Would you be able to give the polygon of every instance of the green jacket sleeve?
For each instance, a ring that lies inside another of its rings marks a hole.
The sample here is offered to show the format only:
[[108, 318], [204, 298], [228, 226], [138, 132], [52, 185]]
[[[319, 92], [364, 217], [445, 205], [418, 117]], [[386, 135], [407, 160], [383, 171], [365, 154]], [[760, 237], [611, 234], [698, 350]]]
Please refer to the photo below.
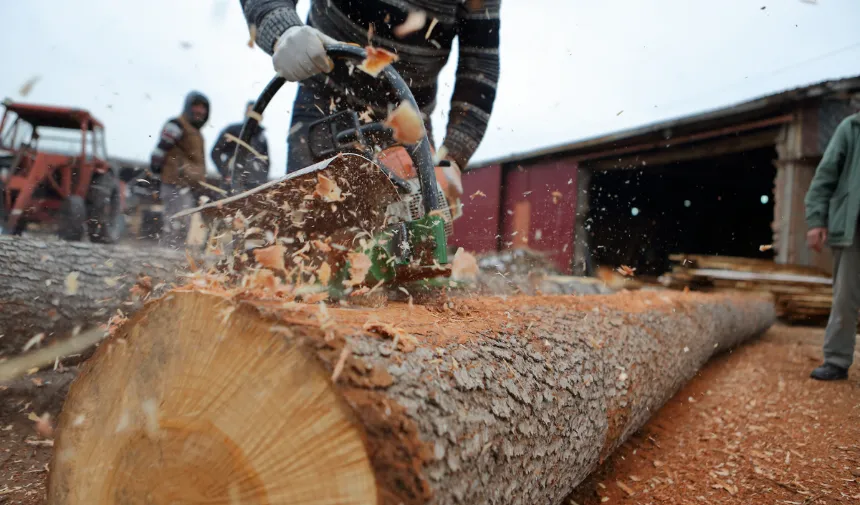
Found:
[[850, 136], [850, 128], [849, 119], [841, 121], [829, 143], [817, 168], [805, 198], [806, 220], [808, 228], [827, 227], [829, 203], [835, 191], [844, 166], [846, 153]]

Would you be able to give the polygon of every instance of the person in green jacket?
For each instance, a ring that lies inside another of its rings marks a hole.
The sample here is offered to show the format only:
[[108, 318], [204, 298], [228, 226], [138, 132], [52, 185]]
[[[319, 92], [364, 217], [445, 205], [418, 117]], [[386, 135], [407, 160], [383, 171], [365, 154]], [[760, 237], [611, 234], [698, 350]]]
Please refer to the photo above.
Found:
[[834, 260], [833, 273], [833, 302], [826, 330], [823, 350], [825, 362], [811, 373], [812, 378], [820, 380], [834, 380], [845, 379], [853, 360], [860, 303], [860, 238], [858, 234], [858, 213], [860, 209], [860, 113], [854, 113], [839, 124], [822, 157], [805, 198], [808, 245], [814, 250], [820, 252], [826, 243], [832, 248]]

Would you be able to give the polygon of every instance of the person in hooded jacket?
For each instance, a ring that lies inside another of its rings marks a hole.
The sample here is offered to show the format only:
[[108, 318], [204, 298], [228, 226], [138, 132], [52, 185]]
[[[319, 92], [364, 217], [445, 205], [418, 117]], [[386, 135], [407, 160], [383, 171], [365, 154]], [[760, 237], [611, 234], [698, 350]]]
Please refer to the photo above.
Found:
[[[240, 149], [240, 158], [237, 162], [235, 170], [236, 184], [235, 189], [240, 192], [254, 188], [268, 181], [269, 174], [268, 145], [263, 126], [259, 125], [254, 136], [250, 139], [249, 144], [261, 157], [256, 156], [245, 149]], [[227, 126], [220, 132], [217, 140], [211, 152], [211, 158], [221, 175], [226, 186], [229, 187], [231, 183], [230, 160], [234, 153], [237, 145], [233, 137], [239, 138], [244, 122], [237, 122]], [[246, 106], [246, 117], [253, 111], [254, 101], [249, 101]]]
[[196, 186], [206, 178], [204, 139], [200, 130], [209, 118], [210, 108], [209, 100], [201, 92], [193, 91], [186, 96], [182, 114], [167, 121], [161, 131], [158, 143], [151, 155], [151, 171], [160, 178], [160, 186], [159, 195], [164, 205], [164, 214], [160, 239], [161, 245], [174, 248], [184, 246], [188, 231], [189, 218], [169, 219], [173, 214], [195, 206], [194, 190]]

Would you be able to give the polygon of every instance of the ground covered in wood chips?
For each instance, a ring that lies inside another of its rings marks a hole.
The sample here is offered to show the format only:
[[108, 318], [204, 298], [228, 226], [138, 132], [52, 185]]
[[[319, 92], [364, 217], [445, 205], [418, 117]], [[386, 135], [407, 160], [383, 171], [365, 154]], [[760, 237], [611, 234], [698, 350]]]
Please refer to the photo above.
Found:
[[[719, 503], [724, 504], [801, 504], [860, 503], [860, 376], [856, 371], [850, 380], [837, 383], [819, 383], [808, 378], [809, 371], [819, 363], [822, 330], [778, 326], [756, 341], [714, 359], [638, 433], [615, 453], [597, 473], [579, 487], [569, 502], [584, 505], [603, 503], [655, 504]], [[49, 412], [55, 419], [74, 371], [37, 373], [8, 386], [0, 386], [0, 504], [41, 504], [51, 449], [50, 440], [35, 431], [36, 423], [28, 418], [28, 414]]]
[[776, 326], [760, 339], [714, 359], [665, 406], [570, 497], [569, 504], [590, 505], [603, 503], [644, 504], [778, 504], [799, 505], [860, 503], [860, 374], [855, 369], [850, 380], [826, 384], [807, 378], [810, 371], [820, 363], [823, 329]]

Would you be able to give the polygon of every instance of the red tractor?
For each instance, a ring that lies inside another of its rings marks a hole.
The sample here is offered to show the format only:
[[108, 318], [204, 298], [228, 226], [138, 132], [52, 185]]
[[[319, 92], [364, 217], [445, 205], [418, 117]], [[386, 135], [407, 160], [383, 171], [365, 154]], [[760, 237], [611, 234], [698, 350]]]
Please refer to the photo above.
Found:
[[55, 224], [60, 237], [67, 240], [82, 240], [86, 234], [92, 242], [116, 243], [123, 235], [125, 197], [124, 184], [107, 160], [103, 125], [86, 110], [17, 103], [6, 100], [3, 104], [5, 108], [0, 125], [0, 234], [21, 234], [29, 224]]

